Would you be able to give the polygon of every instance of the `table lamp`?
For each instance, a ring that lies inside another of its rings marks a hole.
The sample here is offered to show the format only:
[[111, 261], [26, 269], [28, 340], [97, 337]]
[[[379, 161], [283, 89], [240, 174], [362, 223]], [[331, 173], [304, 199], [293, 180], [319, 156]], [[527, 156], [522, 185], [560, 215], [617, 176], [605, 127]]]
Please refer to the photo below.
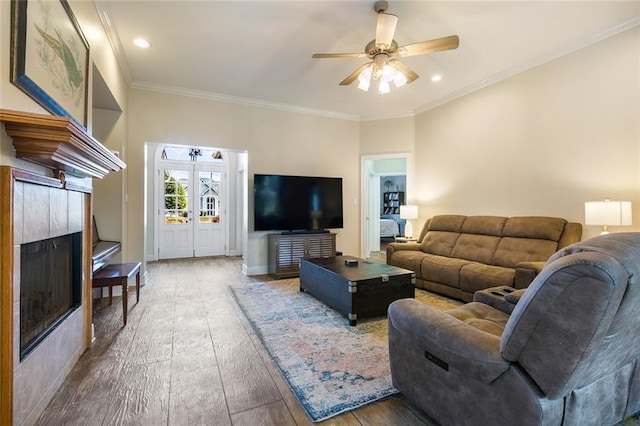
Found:
[[404, 233], [406, 238], [413, 238], [413, 231], [412, 227], [411, 220], [418, 218], [418, 205], [400, 205], [400, 218], [406, 220], [405, 228]]
[[632, 209], [630, 201], [612, 201], [608, 198], [603, 201], [595, 201], [585, 202], [585, 225], [593, 225], [604, 226], [600, 235], [609, 233], [607, 226], [627, 226], [632, 224]]

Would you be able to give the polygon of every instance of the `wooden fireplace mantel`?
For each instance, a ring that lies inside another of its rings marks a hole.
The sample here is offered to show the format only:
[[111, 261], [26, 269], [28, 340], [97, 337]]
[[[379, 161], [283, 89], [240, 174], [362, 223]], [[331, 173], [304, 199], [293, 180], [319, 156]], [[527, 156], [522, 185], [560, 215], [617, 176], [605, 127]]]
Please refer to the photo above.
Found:
[[16, 157], [76, 176], [103, 178], [110, 172], [124, 169], [127, 165], [97, 140], [87, 133], [85, 129], [69, 118], [65, 117], [0, 109], [0, 121], [4, 122], [6, 133], [12, 137], [16, 153]]

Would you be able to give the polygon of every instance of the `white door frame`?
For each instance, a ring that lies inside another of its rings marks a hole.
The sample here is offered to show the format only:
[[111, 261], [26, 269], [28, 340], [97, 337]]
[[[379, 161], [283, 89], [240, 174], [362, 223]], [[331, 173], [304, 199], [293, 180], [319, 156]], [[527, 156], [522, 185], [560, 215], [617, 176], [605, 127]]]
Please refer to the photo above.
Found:
[[[371, 176], [376, 174], [372, 169], [372, 161], [397, 158], [404, 158], [406, 166], [407, 185], [405, 197], [405, 202], [409, 202], [410, 199], [408, 195], [412, 188], [413, 166], [410, 153], [399, 153], [395, 154], [387, 154], [361, 155], [361, 218], [361, 238], [360, 257], [364, 258], [368, 257], [372, 247], [372, 235], [375, 234], [375, 229], [371, 230], [373, 226], [378, 226], [379, 218], [379, 196], [373, 196], [373, 190], [378, 191], [379, 188], [371, 189], [372, 181]], [[372, 211], [378, 211], [378, 220], [371, 216]]]
[[[153, 198], [154, 224], [154, 235], [153, 260], [159, 260], [160, 216], [158, 213], [162, 207], [159, 192], [161, 185], [164, 181], [159, 175], [161, 167], [174, 167], [178, 168], [183, 167], [192, 167], [194, 170], [194, 175], [199, 168], [205, 167], [209, 163], [201, 162], [178, 161], [172, 160], [165, 160], [161, 158], [162, 149], [156, 148], [154, 159], [154, 194]], [[229, 165], [227, 156], [223, 156], [223, 160], [221, 164], [211, 164], [212, 168], [220, 169], [224, 176], [223, 188], [222, 190], [223, 194], [227, 194], [225, 202], [228, 203], [229, 185], [228, 173]], [[224, 230], [224, 254], [229, 256], [229, 230], [228, 207], [225, 203], [221, 212]]]

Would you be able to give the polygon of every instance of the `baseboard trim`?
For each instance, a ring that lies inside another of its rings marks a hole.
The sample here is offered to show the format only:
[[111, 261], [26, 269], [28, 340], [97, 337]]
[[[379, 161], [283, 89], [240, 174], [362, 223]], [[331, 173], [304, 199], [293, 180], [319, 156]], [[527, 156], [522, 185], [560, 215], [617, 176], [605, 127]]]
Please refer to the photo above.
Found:
[[261, 275], [268, 274], [268, 267], [267, 265], [252, 267], [248, 267], [245, 262], [242, 265], [242, 271], [244, 274], [249, 276], [254, 275]]

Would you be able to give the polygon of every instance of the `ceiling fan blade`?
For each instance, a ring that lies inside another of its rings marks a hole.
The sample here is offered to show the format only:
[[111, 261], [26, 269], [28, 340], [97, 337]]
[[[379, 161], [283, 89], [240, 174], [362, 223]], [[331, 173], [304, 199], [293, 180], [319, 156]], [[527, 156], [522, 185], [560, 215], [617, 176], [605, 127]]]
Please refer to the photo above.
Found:
[[396, 54], [403, 57], [410, 56], [419, 55], [433, 52], [456, 49], [459, 45], [459, 37], [456, 35], [445, 37], [401, 46], [397, 49]]
[[368, 54], [364, 53], [324, 53], [322, 54], [314, 54], [313, 53], [312, 58], [366, 58]]
[[344, 86], [349, 85], [355, 81], [363, 70], [373, 62], [369, 62], [364, 64], [357, 69], [347, 77], [341, 82], [338, 84]]
[[390, 47], [392, 43], [398, 19], [396, 15], [384, 13], [378, 13], [376, 31], [375, 45], [379, 47], [384, 46], [381, 48], [385, 49]]
[[419, 75], [399, 61], [394, 59], [389, 61], [389, 64], [397, 70], [403, 73], [407, 79], [407, 84], [410, 83], [415, 80], [419, 77]]

